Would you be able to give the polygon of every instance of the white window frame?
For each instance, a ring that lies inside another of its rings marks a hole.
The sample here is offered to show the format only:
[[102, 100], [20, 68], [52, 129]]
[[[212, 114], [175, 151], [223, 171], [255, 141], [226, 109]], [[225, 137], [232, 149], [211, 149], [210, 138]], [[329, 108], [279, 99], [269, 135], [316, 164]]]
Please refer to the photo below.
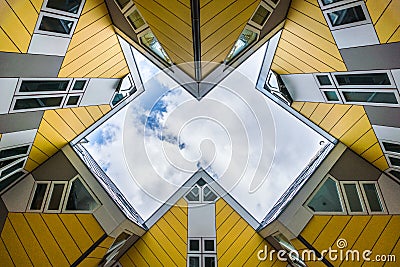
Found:
[[[341, 189], [339, 181], [329, 174], [324, 177], [324, 178], [320, 183], [314, 190], [312, 194], [306, 200], [303, 205], [307, 210], [311, 212], [311, 214], [322, 215], [347, 215], [347, 209]], [[340, 203], [342, 208], [342, 212], [327, 211], [327, 212], [316, 211], [310, 210], [312, 209], [308, 207], [308, 204], [313, 198], [317, 193], [326, 181], [329, 177], [330, 178], [335, 181], [337, 188], [339, 196]]]
[[386, 158], [388, 165], [393, 168], [400, 168], [400, 165], [393, 165], [390, 160], [389, 157], [395, 158], [400, 160], [400, 155], [392, 154], [384, 154]]
[[[143, 16], [140, 12], [136, 6], [137, 5], [132, 5], [134, 6], [130, 6], [124, 13], [124, 15], [126, 19], [131, 26], [135, 33], [138, 33], [145, 30], [145, 29], [149, 28], [149, 26], [145, 20]], [[131, 22], [128, 17], [131, 13], [132, 13], [136, 10], [137, 11], [145, 23], [145, 24], [137, 29], [136, 30], [134, 26]]]
[[24, 157], [19, 159], [17, 158], [12, 162], [5, 166], [0, 169], [0, 175], [2, 174], [4, 170], [6, 170], [11, 167], [22, 162], [23, 162], [23, 167], [21, 168], [19, 168], [11, 172], [5, 176], [0, 178], [0, 182], [6, 179], [11, 176], [17, 172], [22, 170], [25, 164], [28, 157]]
[[389, 172], [392, 171], [392, 170], [400, 172], [400, 168], [395, 168], [391, 167], [389, 168], [386, 170], [385, 169], [385, 174], [389, 175], [390, 177], [396, 181], [400, 182], [400, 178], [395, 176]]
[[[94, 194], [90, 188], [86, 183], [81, 177], [80, 175], [77, 175], [69, 181], [67, 191], [65, 195], [65, 199], [64, 199], [61, 213], [85, 213], [90, 214], [95, 212], [101, 205], [101, 203], [98, 198]], [[72, 184], [76, 179], [80, 179], [81, 182], [86, 189], [96, 202], [97, 203], [97, 207], [96, 207], [92, 210], [88, 211], [82, 210], [66, 210], [67, 203], [68, 201], [68, 197], [70, 193], [72, 185]]]
[[[190, 237], [188, 238], [187, 253], [190, 254], [201, 254], [202, 252], [202, 238], [198, 237]], [[197, 240], [199, 243], [199, 251], [196, 251], [190, 250], [190, 240]]]
[[194, 257], [199, 258], [199, 266], [203, 266], [202, 263], [203, 263], [202, 259], [202, 255], [200, 254], [187, 254], [187, 265], [185, 266], [189, 267], [189, 259], [190, 257]]
[[[44, 210], [44, 212], [49, 213], [60, 213], [62, 209], [63, 205], [64, 200], [65, 202], [66, 193], [68, 185], [68, 181], [52, 181], [50, 185], [50, 188], [45, 202], [46, 202]], [[62, 194], [60, 202], [59, 209], [55, 210], [49, 210], [48, 208], [55, 184], [64, 184], [64, 188]]]
[[[215, 254], [217, 253], [216, 248], [217, 244], [216, 243], [216, 238], [208, 237], [203, 237], [202, 240], [202, 252], [206, 254]], [[212, 251], [206, 251], [205, 248], [205, 241], [210, 241], [210, 240], [214, 242], [214, 250]]]
[[[344, 5], [336, 6], [338, 7], [323, 10], [323, 14], [327, 23], [329, 27], [332, 31], [335, 30], [352, 27], [367, 24], [372, 24], [371, 19], [368, 11], [364, 1], [357, 1], [359, 2], [354, 2]], [[332, 26], [332, 24], [329, 18], [328, 13], [330, 13], [341, 10], [351, 8], [356, 6], [361, 6], [363, 12], [366, 19], [362, 21], [355, 22], [337, 26]]]
[[[331, 73], [314, 73], [313, 75], [316, 82], [319, 88], [328, 89], [336, 89], [336, 84], [333, 79]], [[322, 85], [320, 84], [318, 79], [317, 76], [327, 76], [331, 83], [331, 85]]]
[[121, 10], [120, 6], [116, 0], [114, 0], [114, 1], [116, 5], [121, 11], [123, 13], [124, 13], [131, 8], [134, 4], [132, 0], [130, 0], [128, 4], [122, 9]]
[[[69, 91], [71, 86], [72, 80], [71, 78], [20, 78], [18, 81], [16, 89], [15, 96], [25, 96], [40, 95], [59, 94], [65, 94]], [[25, 92], [20, 92], [21, 86], [23, 81], [56, 81], [54, 82], [60, 81], [58, 82], [64, 81], [68, 81], [68, 84], [66, 90], [62, 91], [63, 90], [55, 91], [45, 91]]]
[[[201, 190], [201, 202], [204, 203], [212, 203], [216, 202], [219, 198], [219, 196], [216, 191], [212, 189], [210, 185], [206, 184], [200, 188]], [[216, 199], [212, 201], [208, 201], [204, 200], [204, 193], [203, 191], [205, 187], [208, 187], [212, 193], [213, 192], [216, 196]]]
[[[254, 27], [260, 30], [262, 30], [265, 25], [270, 18], [273, 13], [274, 9], [271, 7], [273, 3], [272, 1], [268, 1], [270, 5], [262, 1], [261, 1], [259, 5], [258, 5], [256, 9], [253, 13], [248, 23], [249, 24]], [[252, 20], [253, 16], [255, 15], [258, 10], [258, 8], [261, 6], [268, 10], [270, 13], [262, 25], [258, 24], [253, 21]]]
[[[74, 78], [72, 82], [69, 87], [68, 92], [69, 93], [75, 93], [73, 94], [77, 93], [81, 93], [85, 92], [86, 89], [89, 83], [90, 79], [91, 78]], [[85, 81], [85, 84], [82, 90], [73, 90], [73, 88], [75, 84], [75, 82], [79, 82], [77, 81]]]
[[[42, 6], [41, 10], [54, 13], [61, 15], [72, 17], [79, 18], [80, 15], [82, 11], [83, 7], [85, 3], [85, 0], [81, 0], [81, 3], [79, 9], [78, 7], [78, 11], [76, 14], [60, 10], [47, 7], [47, 4], [49, 0], [44, 0]], [[87, 0], [89, 1], [91, 0]]]
[[[340, 181], [340, 185], [343, 195], [344, 200], [346, 205], [347, 210], [349, 215], [362, 215], [367, 214], [367, 211], [365, 201], [363, 195], [362, 195], [359, 183], [356, 181]], [[356, 186], [357, 193], [362, 207], [362, 211], [360, 212], [352, 212], [350, 208], [349, 200], [348, 200], [346, 192], [344, 186], [346, 184], [351, 184]]]
[[384, 154], [387, 154], [396, 156], [400, 156], [400, 153], [398, 153], [391, 151], [387, 151], [384, 146], [383, 143], [383, 142], [395, 144], [400, 146], [400, 142], [393, 141], [384, 139], [378, 139], [378, 141]]
[[18, 154], [14, 156], [4, 157], [6, 158], [1, 158], [0, 161], [8, 160], [10, 159], [14, 159], [26, 156], [28, 156], [32, 147], [33, 143], [25, 143], [27, 144], [22, 144], [6, 147], [2, 147], [0, 150], [1, 151], [15, 148], [24, 146], [28, 146], [27, 152], [24, 154]]
[[[376, 89], [380, 88], [385, 89], [395, 89], [396, 85], [394, 79], [390, 70], [378, 70], [374, 71], [360, 71], [340, 72], [334, 72], [330, 74], [333, 79], [335, 86], [340, 89], [357, 89], [361, 88], [370, 89]], [[378, 74], [380, 73], [386, 73], [389, 79], [390, 83], [390, 85], [339, 85], [335, 75], [342, 75], [363, 74]]]
[[322, 10], [328, 9], [343, 5], [356, 1], [359, 1], [357, 0], [346, 0], [330, 4], [325, 4], [321, 1], [323, 0], [318, 0], [319, 5]]
[[[55, 14], [42, 11], [39, 15], [36, 26], [35, 25], [34, 33], [53, 36], [64, 37], [71, 38], [77, 25], [78, 19], [76, 18], [65, 16]], [[52, 17], [57, 19], [61, 19], [68, 20], [73, 22], [73, 25], [69, 34], [66, 34], [48, 31], [40, 30], [39, 29], [43, 16]]]
[[278, 0], [276, 4], [272, 1], [270, 0], [262, 0], [264, 1], [269, 5], [274, 8], [275, 8], [279, 5], [280, 1], [281, 0]]
[[[77, 93], [79, 94], [67, 94], [66, 97], [65, 102], [64, 100], [63, 108], [68, 108], [77, 107], [79, 106], [83, 96], [82, 92], [81, 94]], [[79, 98], [77, 103], [72, 105], [69, 105], [67, 104], [70, 97], [74, 97], [72, 96], [78, 96]]]
[[[331, 89], [320, 89], [322, 95], [326, 103], [336, 103], [343, 104], [343, 101], [341, 95], [337, 89], [333, 88]], [[338, 101], [336, 101], [328, 100], [328, 99], [324, 92], [328, 92], [330, 91], [334, 91], [336, 94], [338, 98]]]
[[205, 267], [205, 257], [211, 257], [215, 259], [215, 267], [219, 266], [218, 265], [218, 261], [217, 256], [216, 254], [212, 254], [204, 253], [203, 255], [202, 253], [202, 258], [201, 263], [203, 264], [199, 265]]
[[[190, 188], [185, 194], [184, 196], [185, 200], [189, 203], [202, 203], [202, 187], [201, 187], [197, 184], [196, 184]], [[197, 201], [187, 199], [186, 195], [192, 191], [194, 187], [197, 187], [199, 190], [199, 200]]]
[[[339, 89], [340, 96], [343, 101], [344, 104], [362, 105], [371, 106], [378, 106], [395, 107], [399, 107], [400, 105], [400, 97], [398, 91], [395, 89]], [[393, 93], [398, 103], [397, 104], [385, 103], [362, 102], [354, 101], [347, 101], [343, 93], [344, 92], [361, 92], [359, 93], [366, 92], [370, 92], [368, 93], [375, 92], [386, 92]]]
[[[376, 214], [387, 214], [387, 209], [383, 198], [381, 192], [379, 185], [376, 181], [359, 181], [360, 186], [362, 194], [363, 197], [366, 205], [365, 205], [368, 211], [368, 213], [373, 215]], [[375, 186], [379, 201], [380, 201], [382, 209], [383, 210], [379, 212], [375, 212], [371, 211], [369, 203], [365, 192], [363, 186], [365, 184], [374, 184]]]
[[[26, 211], [29, 212], [37, 213], [41, 213], [43, 210], [45, 206], [49, 191], [51, 182], [49, 181], [35, 181], [28, 203]], [[45, 192], [43, 200], [41, 204], [41, 208], [38, 210], [34, 210], [30, 209], [32, 203], [36, 190], [38, 184], [47, 184], [46, 192]]]
[[[19, 96], [15, 96], [13, 99], [11, 106], [10, 113], [16, 113], [30, 111], [36, 111], [45, 110], [58, 109], [63, 107], [66, 98], [66, 94], [48, 94], [46, 95], [37, 95]], [[19, 110], [14, 109], [15, 107], [16, 101], [20, 99], [25, 99], [40, 98], [44, 98], [47, 97], [63, 97], [59, 106], [47, 107], [32, 108], [22, 109], [17, 109]]]

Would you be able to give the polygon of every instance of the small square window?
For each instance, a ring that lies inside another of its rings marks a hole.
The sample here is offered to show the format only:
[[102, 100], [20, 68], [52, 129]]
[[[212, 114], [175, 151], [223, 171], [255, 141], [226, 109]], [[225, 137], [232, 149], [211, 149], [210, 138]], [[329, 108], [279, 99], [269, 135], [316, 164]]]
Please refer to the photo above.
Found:
[[204, 267], [215, 267], [216, 265], [216, 258], [215, 256], [211, 256], [210, 254], [210, 256], [206, 255], [205, 257], [204, 255]]
[[330, 80], [328, 75], [316, 75], [318, 81], [321, 86], [328, 85], [332, 85], [331, 81]]
[[40, 211], [43, 209], [44, 200], [45, 200], [48, 189], [49, 184], [47, 183], [37, 183], [35, 189], [30, 206], [29, 210]]
[[68, 99], [66, 106], [76, 106], [78, 103], [80, 96], [70, 96]]
[[207, 252], [214, 252], [215, 250], [215, 244], [214, 240], [209, 240], [205, 239], [204, 242], [204, 251]]
[[189, 242], [189, 251], [194, 252], [200, 252], [200, 240], [196, 239], [190, 239]]
[[71, 90], [78, 91], [82, 91], [84, 88], [86, 84], [86, 81], [84, 80], [79, 80], [75, 81], [75, 82], [73, 86], [73, 89]]
[[324, 94], [327, 100], [327, 101], [336, 102], [340, 101], [338, 96], [336, 92], [334, 91], [323, 91]]
[[189, 257], [188, 255], [188, 267], [200, 267], [200, 256], [194, 256], [190, 255]]

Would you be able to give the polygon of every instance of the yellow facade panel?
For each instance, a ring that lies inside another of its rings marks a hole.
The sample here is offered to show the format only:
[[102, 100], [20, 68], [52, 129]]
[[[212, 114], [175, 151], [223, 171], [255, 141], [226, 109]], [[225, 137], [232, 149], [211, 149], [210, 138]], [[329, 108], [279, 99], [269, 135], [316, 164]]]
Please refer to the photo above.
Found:
[[[235, 2], [234, 0], [230, 0], [226, 1], [211, 1], [211, 2], [200, 9], [200, 15], [201, 13], [200, 20], [200, 27], [201, 27], [214, 17], [216, 16], [229, 6]], [[243, 7], [242, 10], [248, 4], [247, 1], [240, 1]], [[239, 9], [239, 5], [237, 8]]]
[[98, 106], [88, 106], [86, 107], [85, 107], [88, 112], [95, 121], [96, 121], [102, 117], [103, 115], [101, 111]]
[[316, 124], [318, 124], [322, 121], [332, 108], [333, 108], [334, 104], [324, 103], [319, 103], [317, 107], [309, 118], [312, 121]]
[[90, 11], [99, 5], [100, 5], [104, 3], [104, 0], [91, 0], [89, 1], [85, 1], [85, 3], [81, 14], [83, 15], [84, 14]]
[[290, 62], [290, 64], [294, 66], [298, 69], [303, 73], [309, 73], [318, 72], [318, 71], [303, 61], [303, 58], [301, 59], [298, 57], [289, 53], [289, 52], [285, 50], [285, 41], [281, 40], [274, 56], [278, 56], [288, 62]]
[[2, 40], [0, 43], [0, 51], [5, 52], [11, 52], [18, 53], [19, 51], [17, 47], [12, 41], [6, 34], [3, 30], [4, 29], [0, 28], [0, 40]]
[[176, 202], [175, 206], [180, 207], [185, 214], [187, 215], [188, 213], [188, 208], [187, 210], [188, 205], [187, 201], [183, 198], [181, 198]]
[[42, 119], [41, 123], [39, 127], [38, 132], [39, 133], [46, 137], [53, 145], [59, 149], [60, 149], [68, 143], [68, 142], [60, 133], [55, 130], [53, 126], [48, 123], [47, 121]]
[[75, 108], [71, 108], [72, 111], [79, 119], [84, 125], [86, 128], [90, 126], [94, 121], [94, 119], [93, 119], [85, 108], [86, 107], [77, 107]]
[[[244, 219], [240, 218], [237, 222], [231, 225], [226, 225], [229, 229], [227, 233], [225, 235], [225, 231], [224, 227], [220, 227], [217, 231], [217, 251], [218, 259], [222, 259], [221, 258], [225, 253], [233, 244], [240, 236], [240, 234], [247, 228], [245, 227], [250, 227]], [[243, 243], [243, 238], [241, 240]], [[240, 250], [235, 250], [236, 252]]]
[[103, 3], [90, 10], [90, 11], [80, 16], [79, 21], [75, 29], [75, 32], [79, 32], [81, 30], [85, 27], [93, 23], [100, 18], [108, 14], [108, 12], [106, 4], [103, 1]]
[[388, 41], [388, 43], [399, 42], [400, 42], [400, 25], [395, 32], [393, 34]]
[[332, 216], [313, 216], [312, 218], [307, 225], [305, 229], [302, 230], [301, 236], [304, 238], [311, 244], [315, 241], [321, 232], [328, 223], [330, 220]]
[[22, 53], [26, 53], [28, 49], [31, 37], [30, 33], [27, 30], [6, 1], [7, 0], [0, 0], [0, 8], [1, 12], [0, 27], [9, 37], [12, 41]]
[[[75, 137], [77, 133], [75, 133], [71, 127], [64, 121], [62, 117], [61, 118], [55, 110], [46, 110], [43, 116], [43, 119], [47, 122], [63, 136], [65, 140], [70, 141]], [[39, 130], [40, 132], [40, 127]]]
[[258, 251], [266, 249], [265, 248], [266, 245], [268, 249], [272, 249], [272, 246], [264, 240], [256, 249], [254, 254], [251, 255], [247, 260], [245, 264], [243, 264], [243, 266], [248, 267], [260, 266], [264, 267], [268, 267], [273, 266], [276, 260], [276, 258], [273, 259], [273, 261], [271, 261], [268, 259], [267, 259], [264, 261], [260, 261], [257, 256]]
[[301, 112], [301, 114], [308, 118], [311, 116], [316, 109], [318, 107], [319, 103], [313, 102], [306, 102], [303, 106], [300, 112]]
[[38, 18], [38, 13], [35, 9], [31, 2], [28, 0], [18, 0], [20, 1], [7, 0], [8, 3], [11, 7], [17, 16], [21, 21], [30, 34], [32, 35]]
[[352, 128], [349, 129], [340, 139], [340, 141], [344, 143], [345, 145], [349, 147], [354, 144], [357, 140], [369, 130], [371, 129], [371, 125], [366, 114], [361, 119], [354, 124]]
[[33, 5], [36, 11], [39, 13], [40, 10], [42, 6], [43, 2], [43, 0], [30, 0], [30, 1]]
[[292, 74], [299, 73], [303, 73], [302, 71], [295, 66], [290, 63], [276, 54], [275, 55], [273, 60], [273, 64], [275, 64], [279, 66], [283, 69], [287, 71], [287, 73]]
[[294, 101], [291, 106], [292, 108], [299, 112], [300, 112], [300, 111], [305, 104], [305, 102], [302, 102]]
[[236, 212], [232, 212], [220, 226], [220, 227], [217, 228], [217, 243], [224, 239], [225, 237], [229, 232], [241, 218], [240, 217]]
[[290, 73], [278, 65], [274, 62], [271, 65], [271, 70], [272, 70], [281, 75], [284, 74], [288, 74]]
[[379, 39], [381, 43], [387, 43], [390, 38], [396, 31], [400, 25], [400, 18], [399, 14], [400, 6], [400, 0], [392, 0], [381, 16], [378, 20], [375, 25], [375, 29], [377, 33]]
[[173, 223], [170, 225], [177, 225], [177, 220], [186, 230], [187, 228], [187, 214], [184, 213], [180, 207], [174, 206], [172, 207], [171, 207], [170, 211], [165, 214], [164, 217], [167, 221]]
[[100, 110], [104, 115], [110, 111], [111, 110], [111, 106], [107, 104], [103, 104], [105, 105], [100, 105], [98, 106]]
[[55, 240], [52, 234], [39, 213], [24, 213], [24, 216], [29, 224], [32, 230], [42, 247], [48, 258], [50, 262], [53, 266], [59, 266], [61, 267], [66, 266], [70, 266], [70, 265], [64, 255], [64, 254]]
[[51, 232], [59, 247], [60, 247], [67, 259], [70, 264], [74, 263], [81, 255], [82, 253], [68, 231], [59, 217], [58, 214], [41, 214], [44, 221]]
[[217, 200], [215, 204], [215, 213], [217, 217], [218, 215], [224, 208], [227, 204], [225, 200], [222, 198], [221, 198]]
[[351, 106], [352, 105], [348, 105], [336, 104], [329, 112], [321, 122], [319, 125], [320, 127], [329, 132], [350, 108]]
[[8, 213], [8, 217], [14, 229], [16, 229], [16, 233], [31, 261], [34, 266], [51, 266], [46, 256], [28, 224], [25, 219], [22, 213]]
[[177, 0], [161, 1], [163, 0], [154, 0], [159, 3], [158, 4], [162, 5], [165, 9], [170, 11], [171, 12], [181, 20], [187, 24], [187, 25], [191, 26], [192, 22], [191, 21], [191, 9], [179, 1]]
[[[240, 222], [244, 222], [236, 224], [234, 228], [232, 228], [232, 232], [229, 234], [229, 238], [226, 238], [218, 244], [217, 248], [218, 262], [221, 266], [228, 266], [234, 259], [238, 254], [238, 252], [243, 250], [250, 238], [255, 234], [256, 234], [254, 230], [251, 226], [247, 224], [247, 222], [242, 219]], [[235, 231], [236, 228], [239, 231]]]
[[162, 264], [160, 261], [150, 248], [147, 246], [142, 237], [142, 238], [137, 241], [134, 246], [135, 246], [138, 251], [140, 251], [140, 253], [146, 261], [151, 267], [155, 266], [162, 266]]
[[[178, 39], [173, 38], [176, 36], [169, 36], [165, 35], [165, 33], [156, 28], [151, 29], [155, 35], [162, 40], [164, 40], [162, 44], [164, 49], [167, 49], [173, 52], [178, 58], [176, 63], [188, 62], [192, 62], [194, 60], [193, 51], [193, 44], [185, 38], [178, 37]], [[174, 55], [167, 54], [171, 57]], [[179, 42], [182, 41], [184, 42]]]
[[260, 244], [265, 242], [262, 237], [253, 230], [253, 233], [251, 237], [249, 235], [248, 240], [247, 240], [243, 243], [244, 247], [237, 251], [231, 250], [226, 253], [227, 256], [228, 252], [230, 254], [235, 254], [231, 256], [231, 260], [232, 260], [230, 264], [233, 266], [243, 266], [247, 260], [257, 254], [258, 251], [256, 250], [260, 245]]
[[2, 266], [7, 267], [14, 267], [14, 263], [13, 263], [9, 253], [8, 252], [6, 248], [2, 239], [0, 237], [0, 261], [1, 259]]
[[[132, 266], [149, 266], [145, 259], [143, 257], [136, 248], [134, 244], [124, 255], [123, 258], [127, 257], [128, 258], [124, 261], [126, 262], [130, 262], [131, 265], [132, 263]], [[129, 263], [126, 266], [131, 266]], [[121, 260], [120, 262], [123, 264]], [[123, 267], [125, 267], [125, 266], [124, 264]], [[133, 263], [134, 261], [135, 263], [135, 264]]]
[[94, 242], [92, 240], [85, 229], [82, 225], [77, 218], [75, 214], [59, 214], [59, 216], [61, 220], [74, 240], [77, 244], [82, 253], [83, 252], [87, 251]]
[[150, 249], [155, 256], [159, 259], [163, 266], [178, 266], [173, 260], [170, 256], [172, 256], [173, 255], [168, 255], [161, 245], [159, 244], [158, 240], [156, 240], [150, 230], [150, 232], [147, 233], [141, 238], [146, 244]]
[[24, 169], [29, 172], [33, 171], [33, 170], [39, 166], [39, 164], [32, 160], [33, 159], [28, 158], [25, 164]]
[[[391, 255], [396, 255], [400, 255], [400, 241], [398, 241], [395, 246], [391, 252]], [[396, 256], [396, 261], [386, 262], [384, 266], [387, 267], [398, 267], [398, 257]]]
[[35, 161], [36, 162], [40, 164], [47, 160], [49, 156], [50, 155], [47, 155], [39, 149], [36, 147], [34, 146], [33, 145], [29, 154], [29, 157]]
[[322, 24], [326, 24], [326, 21], [320, 8], [319, 7], [314, 5], [307, 1], [301, 0], [295, 0], [291, 2], [291, 8], [292, 8], [304, 14], [321, 23]]
[[66, 109], [59, 109], [55, 110], [59, 116], [63, 118], [66, 123], [71, 127], [74, 132], [78, 134], [85, 130], [85, 126], [83, 124], [72, 111], [72, 110], [68, 108]]
[[400, 229], [400, 216], [398, 215], [393, 215], [390, 220], [388, 224], [386, 225], [384, 230], [381, 235], [376, 242], [372, 249], [373, 253], [376, 255], [384, 255], [391, 251], [399, 240], [399, 233], [398, 229]]
[[[130, 258], [126, 252], [119, 260], [119, 263], [124, 267], [135, 267], [136, 265], [132, 263], [131, 259]], [[146, 262], [142, 262], [142, 264], [138, 266], [148, 266], [148, 264]]]
[[374, 132], [372, 128], [371, 129], [356, 141], [350, 148], [354, 151], [359, 154], [361, 154], [378, 142]]
[[14, 264], [17, 266], [33, 266], [31, 261], [28, 256], [16, 233], [11, 224], [9, 219], [6, 219], [5, 223], [2, 230], [1, 237], [3, 241], [8, 252], [13, 260]]
[[[228, 205], [227, 205], [217, 214], [216, 219], [216, 229], [218, 229], [233, 212], [233, 209]], [[220, 200], [217, 201], [221, 201], [221, 198]]]
[[129, 73], [129, 70], [126, 64], [125, 58], [122, 58], [121, 60], [114, 65], [99, 75], [99, 77], [105, 77], [122, 78]]
[[76, 216], [82, 225], [93, 241], [96, 241], [100, 239], [105, 233], [96, 219], [92, 214], [76, 214]]
[[124, 77], [130, 72], [128, 67], [127, 66], [125, 67], [111, 76], [113, 78], [122, 78]]
[[82, 267], [93, 267], [98, 266], [101, 261], [101, 259], [99, 259], [87, 257], [88, 258], [86, 258], [77, 266]]
[[373, 165], [380, 169], [380, 170], [384, 171], [389, 168], [389, 166], [386, 159], [384, 155], [382, 155], [382, 156], [373, 162]]
[[[368, 223], [371, 217], [372, 216], [352, 216], [350, 220], [347, 224], [345, 228], [340, 232], [340, 236], [338, 237], [345, 239], [347, 242], [347, 247], [350, 248], [352, 247], [363, 230]], [[338, 249], [336, 242], [332, 245], [333, 250], [334, 249]], [[338, 217], [340, 216], [336, 216], [334, 217]]]
[[33, 143], [33, 146], [37, 147], [39, 149], [48, 156], [50, 156], [54, 154], [58, 151], [58, 148], [56, 147], [46, 138], [39, 132], [38, 132]]
[[[116, 54], [115, 54], [110, 58], [106, 61], [97, 65], [97, 66], [88, 73], [85, 75], [88, 77], [94, 77], [109, 78], [110, 76], [105, 75], [106, 72], [119, 63], [122, 62], [124, 63], [124, 66], [120, 66], [119, 69], [124, 68], [122, 67], [126, 66], [125, 59], [123, 54], [119, 47], [117, 47], [117, 49]], [[116, 71], [112, 72], [115, 73], [115, 72]]]
[[336, 124], [330, 131], [330, 134], [339, 139], [363, 116], [365, 115], [365, 111], [363, 107], [363, 106], [354, 105], [350, 107], [350, 108]]
[[360, 155], [364, 158], [370, 162], [374, 162], [375, 161], [382, 156], [383, 156], [383, 153], [381, 148], [379, 144], [380, 143], [376, 143], [368, 149], [363, 153]]
[[172, 261], [173, 260], [177, 266], [184, 266], [186, 262], [186, 251], [183, 250], [181, 251], [176, 248], [167, 235], [163, 233], [163, 229], [157, 226], [159, 225], [154, 225], [151, 229], [151, 233], [157, 240], [157, 241], [164, 250], [168, 252], [169, 255], [173, 255]]
[[187, 237], [187, 231], [177, 228], [174, 227], [174, 225], [170, 225], [164, 218], [161, 218], [157, 223], [157, 225], [162, 231], [169, 239], [179, 251], [186, 251], [187, 247], [186, 248], [187, 239], [184, 238]]
[[367, 9], [373, 23], [374, 24], [376, 23], [387, 7], [391, 1], [392, 0], [368, 0], [366, 3]]
[[313, 248], [314, 247], [319, 251], [321, 251], [330, 247], [335, 243], [340, 236], [340, 234], [346, 226], [349, 221], [351, 218], [351, 216], [333, 216], [326, 226], [325, 226], [323, 230], [313, 244]]

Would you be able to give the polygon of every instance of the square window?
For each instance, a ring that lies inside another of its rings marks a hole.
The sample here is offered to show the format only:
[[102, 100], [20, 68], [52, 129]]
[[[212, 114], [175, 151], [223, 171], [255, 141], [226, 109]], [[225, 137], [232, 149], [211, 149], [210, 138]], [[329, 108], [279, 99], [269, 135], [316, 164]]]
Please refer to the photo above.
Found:
[[77, 96], [69, 96], [68, 100], [67, 101], [66, 106], [76, 106], [78, 103], [80, 97], [79, 95]]
[[190, 255], [188, 258], [188, 267], [200, 267], [200, 256], [194, 256]]
[[214, 256], [210, 256], [206, 255], [208, 256], [204, 256], [204, 267], [215, 267], [216, 265], [216, 257]]
[[204, 251], [207, 252], [211, 252], [215, 251], [215, 244], [214, 240], [209, 240], [205, 239], [204, 242]]
[[329, 75], [316, 75], [318, 81], [321, 86], [328, 85], [332, 85], [332, 84], [328, 76]]
[[75, 81], [75, 82], [72, 90], [77, 91], [82, 91], [84, 89], [86, 82], [85, 80], [79, 80]]
[[323, 91], [324, 94], [327, 100], [327, 101], [336, 102], [340, 101], [338, 96], [336, 92], [337, 91]]
[[198, 252], [200, 252], [200, 240], [196, 239], [190, 239], [189, 242], [189, 251]]

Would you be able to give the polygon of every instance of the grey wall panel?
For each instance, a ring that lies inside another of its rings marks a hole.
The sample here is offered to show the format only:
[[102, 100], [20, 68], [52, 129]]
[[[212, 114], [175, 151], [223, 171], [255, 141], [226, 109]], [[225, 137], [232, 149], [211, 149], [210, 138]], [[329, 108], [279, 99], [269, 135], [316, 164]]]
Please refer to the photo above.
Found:
[[332, 176], [341, 181], [368, 180], [376, 180], [380, 177], [381, 173], [378, 169], [355, 153], [348, 148], [341, 156], [329, 172]]
[[51, 180], [64, 181], [68, 181], [77, 175], [78, 173], [76, 170], [64, 154], [60, 150], [48, 160], [32, 172], [32, 174], [35, 180], [44, 180], [48, 181]]
[[120, 80], [121, 79], [111, 79], [91, 78], [80, 103], [80, 106], [100, 105], [105, 104], [109, 104], [114, 94]]
[[[18, 79], [14, 78], [1, 78], [0, 81], [0, 96], [1, 94], [0, 101], [0, 114], [4, 114], [8, 112], [10, 108], [14, 93], [15, 93], [16, 88], [18, 81]], [[3, 63], [2, 65], [1, 57], [0, 59], [0, 68], [1, 70]]]
[[370, 121], [372, 125], [380, 125], [392, 127], [400, 127], [400, 108], [390, 107], [380, 107], [368, 106], [364, 106], [364, 108]]
[[8, 212], [8, 211], [1, 197], [0, 200], [0, 232], [2, 232], [3, 227], [7, 218]]
[[35, 111], [33, 112], [17, 113], [0, 115], [0, 133], [5, 133], [21, 131], [33, 129], [38, 129], [42, 118], [45, 111]]
[[361, 70], [388, 69], [393, 69], [400, 68], [400, 43], [392, 43], [388, 44], [384, 44], [367, 46], [359, 47], [352, 48], [340, 49], [340, 52], [348, 70], [348, 71]]
[[294, 101], [320, 102], [325, 102], [325, 101], [315, 79], [314, 78], [313, 74], [289, 74], [287, 75], [281, 75], [281, 77], [290, 94]]
[[38, 78], [43, 77], [47, 78], [52, 77], [57, 77], [64, 57], [56, 56], [40, 55], [26, 54], [8, 53], [0, 52], [0, 77], [34, 77]]
[[267, 35], [269, 33], [276, 27], [284, 20], [286, 19], [286, 16], [290, 6], [291, 1], [289, 0], [281, 0], [276, 7], [268, 20], [265, 24], [260, 34], [260, 39]]
[[57, 36], [53, 36], [38, 34], [34, 34], [31, 40], [30, 47], [29, 45], [28, 53], [33, 54], [55, 55], [58, 56], [65, 56], [66, 53], [71, 39]]
[[362, 46], [379, 44], [379, 40], [377, 36], [373, 24], [366, 24], [365, 25], [361, 25], [353, 27], [350, 27], [332, 31], [332, 34], [339, 49], [344, 48], [357, 47]]

